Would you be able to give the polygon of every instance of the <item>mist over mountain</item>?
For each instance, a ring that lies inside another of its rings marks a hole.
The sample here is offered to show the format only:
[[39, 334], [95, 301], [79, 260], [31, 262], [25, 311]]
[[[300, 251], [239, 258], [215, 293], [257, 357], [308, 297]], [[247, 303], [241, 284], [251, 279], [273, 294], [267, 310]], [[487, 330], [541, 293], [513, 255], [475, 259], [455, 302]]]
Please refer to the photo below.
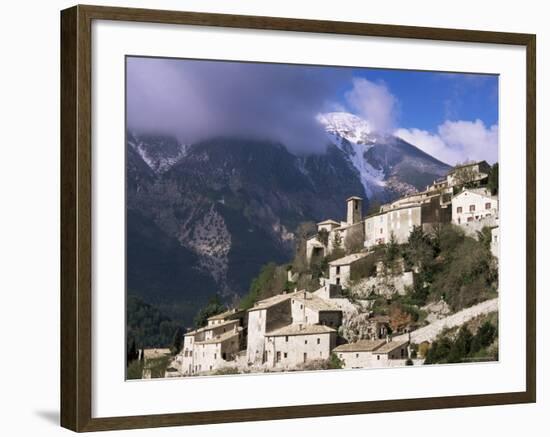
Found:
[[395, 136], [375, 134], [366, 121], [354, 115], [340, 112], [322, 114], [318, 118], [326, 132], [325, 154], [294, 154], [280, 142], [245, 138], [236, 136], [218, 137], [192, 144], [182, 144], [175, 138], [168, 135], [139, 135], [127, 132], [127, 186], [128, 292], [163, 308], [176, 320], [189, 324], [194, 314], [215, 292], [230, 300], [247, 292], [251, 281], [258, 273], [262, 265], [271, 262], [283, 263], [289, 261], [294, 250], [296, 229], [300, 223], [321, 221], [327, 218], [344, 219], [346, 198], [353, 195], [363, 197], [365, 211], [373, 200], [385, 202], [412, 191], [421, 190], [435, 179], [446, 174], [450, 167]]

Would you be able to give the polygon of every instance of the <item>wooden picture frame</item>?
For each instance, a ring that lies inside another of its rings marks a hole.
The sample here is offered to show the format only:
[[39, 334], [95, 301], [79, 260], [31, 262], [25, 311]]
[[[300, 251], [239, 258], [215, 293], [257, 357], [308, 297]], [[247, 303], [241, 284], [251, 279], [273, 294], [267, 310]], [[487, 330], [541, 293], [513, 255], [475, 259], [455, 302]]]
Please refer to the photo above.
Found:
[[[325, 21], [279, 18], [88, 6], [75, 6], [61, 12], [61, 425], [77, 432], [169, 426], [359, 414], [536, 402], [536, 236], [535, 232], [536, 210], [536, 160], [535, 156], [536, 122], [535, 71], [536, 35], [512, 33]], [[526, 47], [526, 102], [527, 210], [526, 267], [527, 271], [526, 358], [526, 390], [521, 392], [344, 403], [298, 406], [202, 412], [98, 418], [92, 417], [92, 232], [91, 204], [92, 200], [91, 112], [92, 100], [91, 86], [92, 52], [91, 27], [93, 20], [104, 20], [192, 25], [318, 33], [499, 44]]]

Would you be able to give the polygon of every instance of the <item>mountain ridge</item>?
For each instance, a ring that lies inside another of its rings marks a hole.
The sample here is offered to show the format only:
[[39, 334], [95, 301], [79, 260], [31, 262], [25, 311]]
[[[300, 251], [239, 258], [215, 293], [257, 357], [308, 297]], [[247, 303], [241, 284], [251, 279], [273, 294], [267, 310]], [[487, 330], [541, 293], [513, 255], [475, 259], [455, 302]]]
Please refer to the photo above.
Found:
[[[324, 154], [294, 155], [281, 143], [240, 138], [219, 137], [184, 146], [171, 136], [127, 134], [127, 210], [129, 250], [144, 252], [139, 256], [128, 253], [128, 273], [139, 271], [139, 281], [132, 281], [132, 291], [148, 302], [181, 308], [184, 304], [198, 307], [215, 292], [228, 301], [246, 293], [252, 280], [264, 264], [289, 262], [294, 251], [297, 228], [304, 222], [314, 223], [330, 217], [345, 217], [345, 199], [353, 194], [364, 198], [364, 213], [373, 200], [384, 202], [408, 192], [420, 189], [447, 171], [448, 166], [426, 156], [416, 147], [394, 137], [386, 138], [370, 131], [370, 127], [358, 118], [354, 119], [355, 132], [345, 122], [347, 117], [340, 115], [339, 124], [327, 128], [327, 146]], [[143, 272], [149, 265], [158, 267], [164, 273], [160, 279], [158, 272]], [[188, 309], [180, 319], [188, 324], [192, 310]], [[154, 235], [159, 236], [159, 247], [155, 247]], [[174, 257], [177, 262], [168, 259], [161, 261], [161, 257]], [[145, 238], [145, 243], [133, 240]], [[194, 282], [202, 284], [193, 288]]]

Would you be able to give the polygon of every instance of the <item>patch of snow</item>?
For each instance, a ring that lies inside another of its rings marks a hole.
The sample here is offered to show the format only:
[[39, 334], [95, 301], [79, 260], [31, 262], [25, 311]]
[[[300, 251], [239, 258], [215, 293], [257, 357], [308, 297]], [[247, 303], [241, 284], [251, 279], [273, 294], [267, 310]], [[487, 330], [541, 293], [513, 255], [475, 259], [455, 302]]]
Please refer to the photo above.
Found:
[[375, 145], [377, 138], [373, 133], [371, 128], [368, 122], [353, 114], [342, 112], [318, 114], [317, 119], [324, 127], [332, 143], [345, 153], [349, 161], [358, 172], [367, 197], [373, 197], [374, 193], [381, 190], [385, 187], [385, 175], [383, 170], [373, 167], [366, 159], [365, 154], [371, 147]]
[[170, 169], [186, 155], [188, 146], [180, 143], [178, 152], [174, 155], [170, 156], [152, 156], [144, 143], [138, 140], [137, 141], [129, 140], [130, 145], [140, 156], [143, 160], [155, 173], [159, 174], [164, 173]]

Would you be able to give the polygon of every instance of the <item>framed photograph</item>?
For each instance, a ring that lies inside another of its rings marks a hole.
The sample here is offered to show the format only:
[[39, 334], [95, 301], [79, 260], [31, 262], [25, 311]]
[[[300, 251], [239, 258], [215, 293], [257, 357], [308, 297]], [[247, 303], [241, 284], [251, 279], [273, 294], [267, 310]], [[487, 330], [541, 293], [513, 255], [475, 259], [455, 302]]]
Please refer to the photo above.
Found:
[[481, 31], [86, 6], [76, 6], [61, 12], [61, 424], [74, 432], [522, 403], [536, 401], [535, 244], [535, 35]]

